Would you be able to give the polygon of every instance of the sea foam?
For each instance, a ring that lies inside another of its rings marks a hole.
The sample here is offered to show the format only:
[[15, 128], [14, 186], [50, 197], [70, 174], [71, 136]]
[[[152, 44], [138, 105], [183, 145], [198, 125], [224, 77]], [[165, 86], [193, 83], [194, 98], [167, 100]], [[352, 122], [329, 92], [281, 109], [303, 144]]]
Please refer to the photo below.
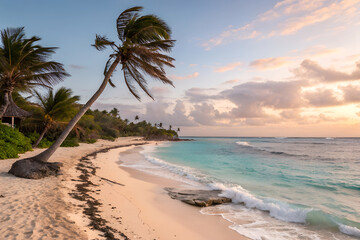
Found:
[[353, 236], [360, 238], [360, 229], [359, 229], [355, 227], [348, 226], [343, 224], [339, 224], [339, 229], [342, 233]]
[[251, 208], [255, 208], [264, 211], [268, 211], [271, 216], [282, 221], [300, 223], [305, 223], [307, 214], [313, 209], [309, 208], [297, 208], [293, 207], [288, 204], [281, 202], [275, 202], [270, 200], [266, 201], [262, 199], [256, 197], [240, 186], [230, 187], [226, 187], [224, 184], [216, 183], [211, 185], [212, 189], [221, 190], [223, 191], [221, 195], [226, 197], [231, 198], [233, 203], [243, 203], [246, 207]]

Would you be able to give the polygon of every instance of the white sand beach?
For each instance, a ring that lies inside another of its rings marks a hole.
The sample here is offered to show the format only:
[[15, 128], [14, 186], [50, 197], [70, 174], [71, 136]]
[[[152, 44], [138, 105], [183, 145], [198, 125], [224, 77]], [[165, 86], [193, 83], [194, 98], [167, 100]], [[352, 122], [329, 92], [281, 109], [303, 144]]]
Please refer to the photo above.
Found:
[[[92, 154], [96, 151], [122, 145], [146, 143], [137, 137], [120, 138], [113, 142], [100, 140], [94, 144], [81, 144], [76, 148], [59, 148], [50, 161], [64, 162], [63, 175], [37, 180], [21, 179], [7, 173], [15, 159], [5, 160], [0, 160], [0, 239], [165, 239], [247, 239], [227, 227], [231, 224], [219, 216], [209, 216], [200, 214], [200, 209], [170, 198], [163, 188], [178, 186], [178, 182], [163, 178], [154, 176], [129, 168], [120, 167], [119, 160], [141, 157], [138, 152], [142, 147], [129, 146], [116, 148]], [[25, 158], [36, 154], [43, 150], [37, 150], [23, 154], [20, 158]], [[84, 171], [87, 176], [88, 185], [84, 186]], [[79, 187], [85, 191], [79, 193]]]

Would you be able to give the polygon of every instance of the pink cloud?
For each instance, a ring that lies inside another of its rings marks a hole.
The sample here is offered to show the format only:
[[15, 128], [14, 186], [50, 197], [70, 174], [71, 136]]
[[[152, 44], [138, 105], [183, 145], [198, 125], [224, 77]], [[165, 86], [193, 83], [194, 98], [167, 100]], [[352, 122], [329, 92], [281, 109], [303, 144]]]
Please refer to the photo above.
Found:
[[[353, 7], [359, 5], [359, 1], [351, 0], [345, 0], [338, 2], [334, 2], [326, 6], [320, 8], [306, 15], [292, 18], [284, 23], [283, 28], [280, 32], [280, 35], [286, 35], [293, 34], [305, 27], [312, 25], [316, 23], [322, 22], [331, 18], [344, 14], [345, 11], [351, 10], [350, 13], [355, 13]], [[317, 1], [312, 1], [315, 2]]]
[[231, 63], [229, 64], [215, 69], [214, 72], [226, 72], [234, 69], [242, 64], [241, 62], [233, 62], [235, 63]]
[[260, 59], [253, 61], [249, 64], [250, 66], [255, 68], [259, 70], [266, 70], [279, 68], [289, 63], [291, 63], [290, 62], [287, 57], [277, 57], [273, 58], [268, 58]]
[[205, 49], [209, 50], [214, 47], [236, 40], [244, 40], [258, 38], [265, 38], [277, 36], [294, 34], [306, 27], [332, 19], [336, 19], [339, 23], [339, 19], [344, 22], [349, 23], [359, 14], [360, 2], [356, 0], [283, 0], [274, 5], [274, 7], [260, 15], [256, 18], [248, 23], [239, 27], [235, 27], [231, 26], [217, 36], [210, 39], [202, 44]]
[[222, 83], [224, 84], [232, 84], [237, 83], [240, 81], [237, 79], [232, 79], [234, 80], [229, 80]]
[[197, 72], [193, 72], [195, 73], [185, 76], [180, 76], [172, 75], [169, 77], [170, 79], [179, 80], [184, 80], [198, 77], [199, 75], [199, 73]]

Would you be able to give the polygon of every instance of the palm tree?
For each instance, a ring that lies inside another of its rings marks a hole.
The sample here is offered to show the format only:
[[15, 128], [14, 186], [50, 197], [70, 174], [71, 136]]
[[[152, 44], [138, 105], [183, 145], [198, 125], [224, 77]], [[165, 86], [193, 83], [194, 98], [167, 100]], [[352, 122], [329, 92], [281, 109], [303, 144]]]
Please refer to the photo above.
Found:
[[109, 40], [104, 36], [96, 35], [94, 47], [98, 50], [103, 50], [110, 46], [113, 51], [105, 65], [104, 75], [104, 79], [100, 87], [69, 123], [63, 132], [51, 147], [33, 158], [39, 161], [47, 161], [56, 150], [62, 143], [75, 125], [101, 94], [108, 83], [112, 86], [115, 86], [111, 78], [113, 73], [119, 64], [123, 72], [125, 84], [133, 96], [139, 100], [141, 99], [134, 85], [135, 82], [149, 97], [153, 98], [147, 88], [147, 82], [143, 74], [145, 74], [166, 84], [173, 85], [172, 81], [167, 78], [164, 66], [175, 67], [172, 63], [174, 59], [161, 52], [170, 52], [174, 44], [174, 40], [171, 40], [171, 31], [166, 23], [155, 15], [147, 15], [141, 16], [137, 13], [142, 10], [142, 7], [133, 7], [122, 12], [117, 19], [117, 31], [120, 42], [119, 44]]
[[76, 112], [78, 108], [75, 103], [81, 98], [78, 96], [73, 96], [71, 89], [67, 89], [62, 86], [54, 95], [52, 90], [49, 90], [46, 96], [41, 96], [41, 94], [35, 91], [36, 96], [39, 101], [42, 111], [44, 128], [36, 142], [34, 143], [33, 148], [36, 148], [40, 142], [43, 138], [45, 134], [56, 122], [63, 121], [67, 121], [71, 119]]
[[169, 130], [172, 130], [172, 125], [169, 125]]
[[135, 117], [135, 121], [138, 121], [139, 120], [139, 116], [137, 114]]
[[162, 128], [163, 126], [163, 124], [161, 123], [159, 123], [159, 127]]
[[25, 38], [24, 27], [19, 28], [8, 28], [1, 31], [0, 58], [0, 88], [4, 95], [3, 102], [0, 108], [0, 119], [1, 119], [12, 99], [12, 94], [14, 90], [19, 91], [28, 91], [37, 86], [47, 87], [50, 88], [55, 84], [63, 80], [64, 76], [69, 76], [64, 69], [62, 64], [53, 61], [49, 61], [50, 56], [54, 53], [57, 48], [53, 47], [42, 47], [36, 43], [42, 39], [38, 37]]
[[180, 128], [177, 128], [177, 132], [180, 132]]
[[110, 112], [111, 115], [116, 118], [119, 116], [119, 110], [117, 108], [113, 108]]

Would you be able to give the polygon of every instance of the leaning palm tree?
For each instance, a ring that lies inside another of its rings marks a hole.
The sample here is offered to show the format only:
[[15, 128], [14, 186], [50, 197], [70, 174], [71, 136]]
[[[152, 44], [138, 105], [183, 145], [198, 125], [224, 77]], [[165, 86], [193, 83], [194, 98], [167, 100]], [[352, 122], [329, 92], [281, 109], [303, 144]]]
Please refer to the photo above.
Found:
[[43, 138], [46, 133], [52, 126], [58, 122], [65, 122], [71, 119], [75, 114], [78, 109], [77, 105], [75, 103], [81, 98], [78, 96], [73, 96], [71, 89], [67, 89], [63, 87], [59, 89], [54, 94], [52, 90], [49, 90], [46, 96], [42, 96], [39, 92], [35, 91], [36, 96], [40, 104], [42, 112], [43, 124], [44, 127], [37, 141], [33, 144], [33, 148], [36, 148]]
[[103, 50], [110, 46], [113, 51], [105, 65], [104, 75], [104, 79], [100, 87], [69, 123], [62, 133], [50, 148], [33, 158], [38, 161], [47, 161], [56, 150], [60, 146], [72, 129], [80, 119], [101, 94], [109, 82], [110, 86], [115, 86], [111, 78], [116, 69], [120, 64], [126, 86], [134, 97], [140, 100], [140, 96], [136, 89], [134, 84], [137, 84], [149, 97], [153, 98], [147, 87], [147, 82], [144, 75], [145, 74], [166, 84], [173, 85], [172, 81], [167, 77], [164, 67], [175, 67], [172, 63], [173, 58], [164, 53], [170, 52], [174, 44], [174, 40], [171, 40], [171, 31], [168, 25], [162, 20], [154, 15], [148, 15], [140, 16], [138, 12], [142, 10], [142, 7], [133, 7], [122, 12], [116, 20], [117, 28], [117, 33], [120, 41], [119, 45], [104, 36], [96, 35], [94, 47], [98, 50]]
[[64, 77], [68, 75], [64, 69], [62, 64], [53, 61], [49, 61], [50, 56], [54, 53], [57, 48], [53, 47], [42, 47], [36, 43], [42, 39], [38, 37], [25, 38], [24, 27], [19, 28], [8, 28], [1, 31], [0, 58], [0, 89], [3, 93], [3, 102], [0, 108], [0, 119], [1, 119], [7, 108], [12, 101], [12, 94], [14, 90], [19, 91], [27, 91], [32, 89], [37, 86], [47, 87], [50, 88], [55, 84], [63, 80]]

